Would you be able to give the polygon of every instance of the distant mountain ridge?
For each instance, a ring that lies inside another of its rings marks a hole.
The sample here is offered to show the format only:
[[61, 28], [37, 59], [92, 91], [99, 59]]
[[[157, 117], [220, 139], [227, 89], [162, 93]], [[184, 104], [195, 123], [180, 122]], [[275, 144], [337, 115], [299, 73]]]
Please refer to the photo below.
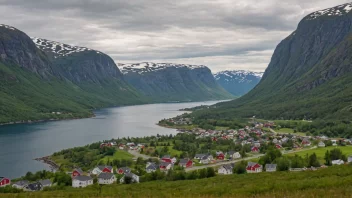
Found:
[[233, 101], [217, 104], [215, 108], [210, 111], [199, 112], [199, 116], [203, 118], [218, 118], [251, 117], [255, 115], [257, 117], [271, 119], [300, 119], [350, 120], [352, 113], [352, 3], [349, 3], [311, 13], [302, 19], [293, 33], [279, 43], [264, 74], [262, 79], [258, 85], [248, 93], [240, 98]]
[[221, 71], [214, 74], [214, 77], [219, 84], [226, 90], [232, 94], [236, 96], [241, 96], [245, 94], [252, 89], [258, 84], [261, 79], [264, 72], [255, 72], [243, 70], [228, 70], [224, 71]]
[[227, 99], [233, 97], [220, 86], [218, 84], [213, 77], [209, 68], [203, 65], [192, 65], [168, 63], [160, 63], [142, 62], [144, 63], [126, 64], [118, 64], [121, 71], [124, 75], [124, 79], [135, 88], [147, 96], [152, 98], [153, 100], [182, 101], [190, 101], [201, 100], [206, 98], [210, 100]]

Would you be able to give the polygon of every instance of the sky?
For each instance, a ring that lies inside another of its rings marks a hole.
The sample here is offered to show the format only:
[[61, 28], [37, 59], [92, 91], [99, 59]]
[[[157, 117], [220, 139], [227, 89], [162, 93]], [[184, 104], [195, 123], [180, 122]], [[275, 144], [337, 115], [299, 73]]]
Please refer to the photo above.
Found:
[[94, 49], [108, 54], [118, 63], [159, 62], [166, 62], [187, 64], [206, 65], [214, 72], [225, 70], [239, 70], [264, 71], [269, 63], [274, 50], [277, 44], [295, 30], [300, 20], [311, 12], [349, 2], [348, 0], [196, 0], [58, 0], [0, 0], [1, 23], [16, 27], [31, 36]]

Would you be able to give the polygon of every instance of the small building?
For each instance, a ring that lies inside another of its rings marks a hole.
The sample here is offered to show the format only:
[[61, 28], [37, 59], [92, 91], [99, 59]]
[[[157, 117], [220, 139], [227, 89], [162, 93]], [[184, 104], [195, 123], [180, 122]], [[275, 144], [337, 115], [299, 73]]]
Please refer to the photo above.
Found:
[[304, 138], [301, 143], [303, 146], [310, 146], [311, 144], [310, 140], [308, 138]]
[[185, 159], [181, 159], [179, 163], [179, 166], [186, 168], [189, 168], [193, 166], [193, 161], [187, 158]]
[[118, 168], [117, 171], [118, 174], [124, 174], [132, 172], [130, 171], [132, 170], [128, 167], [120, 167], [122, 168]]
[[216, 154], [216, 158], [219, 160], [224, 160], [225, 158], [225, 156], [223, 152], [217, 152]]
[[266, 164], [265, 167], [266, 172], [275, 172], [277, 169], [277, 164]]
[[226, 164], [221, 166], [218, 170], [218, 174], [222, 174], [226, 175], [233, 174], [234, 163], [233, 165], [233, 163], [231, 164]]
[[0, 177], [0, 187], [2, 187], [7, 186], [11, 184], [11, 180], [8, 178], [4, 177]]
[[228, 152], [230, 160], [233, 160], [241, 158], [241, 154], [238, 152], [232, 151], [230, 151]]
[[43, 189], [45, 187], [51, 187], [52, 185], [52, 183], [50, 179], [44, 179], [46, 180], [41, 180], [37, 181], [42, 185]]
[[120, 180], [121, 185], [122, 184], [125, 183], [125, 177], [130, 177], [132, 179], [132, 183], [139, 183], [139, 176], [132, 173], [126, 173]]
[[83, 188], [93, 184], [93, 178], [89, 176], [85, 176], [84, 175], [80, 176], [77, 176], [72, 179], [72, 187], [77, 188]]
[[74, 169], [72, 173], [72, 177], [80, 176], [84, 174], [83, 173], [82, 169], [78, 168], [77, 168], [75, 169]]
[[159, 165], [159, 169], [162, 171], [167, 171], [171, 169], [172, 169], [173, 165], [172, 163], [168, 162], [161, 162]]
[[111, 184], [117, 181], [117, 179], [113, 173], [109, 172], [103, 172], [99, 174], [98, 177], [98, 183], [101, 184]]
[[318, 143], [318, 147], [325, 147], [325, 143], [321, 141]]
[[347, 163], [348, 161], [348, 163], [352, 163], [352, 156], [349, 156], [348, 159]]
[[252, 147], [251, 150], [251, 152], [259, 152], [259, 148], [257, 147]]
[[156, 163], [148, 163], [146, 167], [146, 172], [149, 173], [155, 172], [159, 167]]
[[344, 164], [344, 161], [340, 159], [336, 160], [332, 160], [332, 165], [340, 165]]
[[26, 180], [20, 180], [22, 181], [18, 181], [13, 184], [12, 187], [19, 189], [23, 189], [27, 187], [29, 184], [30, 183]]
[[178, 161], [177, 160], [175, 157], [171, 158], [170, 155], [166, 155], [162, 157], [161, 160], [161, 161], [170, 163], [174, 164]]
[[214, 159], [212, 155], [208, 154], [204, 156], [203, 157], [200, 161], [200, 163], [204, 164], [208, 164]]
[[337, 146], [337, 140], [331, 140], [332, 144], [332, 146]]
[[99, 166], [95, 167], [92, 171], [92, 174], [97, 175], [98, 175], [103, 172], [106, 173], [113, 173], [113, 167], [111, 166], [101, 165], [103, 166]]
[[208, 154], [196, 154], [194, 158], [194, 159], [201, 160], [203, 157], [207, 155]]
[[43, 187], [41, 183], [37, 182], [36, 183], [32, 183], [26, 186], [23, 190], [26, 191], [38, 191], [42, 190]]
[[257, 163], [252, 162], [248, 162], [248, 164], [246, 168], [247, 173], [257, 173], [262, 172], [263, 167], [261, 167], [263, 166]]

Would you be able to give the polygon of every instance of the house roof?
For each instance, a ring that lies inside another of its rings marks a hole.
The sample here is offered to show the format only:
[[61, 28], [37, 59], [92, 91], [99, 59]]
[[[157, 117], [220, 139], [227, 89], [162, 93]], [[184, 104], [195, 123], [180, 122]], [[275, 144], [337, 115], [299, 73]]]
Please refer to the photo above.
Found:
[[98, 176], [98, 178], [103, 179], [110, 179], [115, 175], [112, 173], [100, 173]]
[[139, 176], [133, 173], [126, 173], [125, 176], [130, 177], [132, 178], [137, 176], [137, 177]]
[[277, 165], [278, 164], [266, 164], [265, 167], [267, 169], [276, 169]]
[[180, 159], [179, 165], [180, 164], [187, 164], [190, 159], [186, 158], [187, 159]]
[[226, 164], [222, 166], [224, 169], [228, 170], [232, 170], [234, 168], [234, 164], [233, 163], [231, 164]]
[[171, 159], [171, 156], [169, 155], [165, 155], [161, 158]]
[[128, 167], [121, 167], [117, 170], [121, 170], [125, 173], [127, 173], [131, 171], [132, 170]]
[[112, 170], [112, 166], [102, 165], [97, 167], [101, 170], [101, 171], [105, 169], [105, 168], [109, 168], [107, 169]]
[[74, 180], [85, 181], [92, 180], [92, 177], [88, 176], [83, 176], [85, 175], [81, 176], [77, 176], [72, 179]]
[[198, 158], [202, 158], [204, 156], [208, 154], [196, 154], [195, 157]]
[[237, 152], [235, 151], [229, 151], [228, 154], [230, 155], [232, 155]]
[[76, 171], [80, 173], [81, 174], [83, 174], [83, 172], [81, 168], [77, 168], [73, 170]]
[[208, 159], [209, 155], [205, 155], [200, 159], [204, 160]]
[[19, 186], [24, 186], [29, 184], [30, 183], [26, 180], [20, 180], [22, 181], [18, 181], [13, 184], [15, 184]]
[[27, 186], [27, 188], [33, 191], [37, 191], [41, 190], [42, 186], [42, 184], [38, 182], [34, 183], [32, 183]]
[[159, 166], [168, 166], [170, 163], [172, 166], [172, 163], [166, 162], [161, 162]]
[[44, 180], [39, 180], [38, 182], [42, 184], [43, 186], [46, 185], [51, 185], [52, 183], [50, 179], [46, 179]]
[[157, 170], [158, 168], [158, 166], [154, 163], [150, 163], [149, 166], [148, 165], [146, 169]]

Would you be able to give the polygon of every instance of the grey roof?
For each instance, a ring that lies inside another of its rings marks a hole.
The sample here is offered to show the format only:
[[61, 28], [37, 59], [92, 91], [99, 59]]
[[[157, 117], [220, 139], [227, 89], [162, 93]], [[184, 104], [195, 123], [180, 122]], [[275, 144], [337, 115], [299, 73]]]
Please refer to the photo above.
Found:
[[81, 176], [77, 176], [72, 179], [74, 180], [85, 181], [92, 180], [92, 177], [83, 175]]
[[230, 155], [232, 155], [237, 152], [235, 151], [229, 151], [228, 154]]
[[38, 182], [34, 183], [32, 183], [27, 186], [27, 188], [33, 191], [37, 191], [41, 190], [42, 186], [42, 184]]
[[133, 173], [126, 173], [125, 176], [133, 178], [133, 177], [138, 176]]
[[77, 168], [73, 170], [76, 171], [80, 173], [81, 174], [83, 174], [83, 172], [81, 168]]
[[102, 165], [97, 167], [101, 170], [104, 170], [104, 168], [108, 168], [108, 169], [112, 170], [112, 166]]
[[208, 159], [208, 155], [205, 155], [200, 159], [204, 160]]
[[277, 164], [266, 164], [265, 167], [267, 169], [276, 169]]
[[103, 179], [110, 179], [115, 175], [112, 173], [100, 173], [98, 176], [98, 178]]
[[195, 157], [198, 158], [202, 158], [204, 156], [208, 154], [196, 154]]
[[157, 170], [158, 168], [158, 167], [155, 163], [151, 163], [146, 169], [148, 169]]
[[121, 170], [119, 169], [123, 170], [124, 173], [128, 173], [132, 170], [128, 167], [122, 167], [117, 170]]
[[171, 156], [169, 155], [165, 155], [161, 158], [166, 158], [171, 159]]
[[166, 162], [162, 162], [161, 161], [160, 166], [168, 166], [170, 163], [172, 166], [172, 163]]
[[226, 164], [221, 167], [225, 168], [227, 170], [232, 170], [234, 168], [234, 164], [233, 163], [231, 164]]
[[179, 163], [180, 164], [188, 164], [186, 163], [190, 160], [187, 158], [185, 159], [181, 159]]
[[44, 180], [39, 180], [38, 182], [42, 184], [43, 186], [47, 185], [51, 185], [52, 183], [50, 179], [46, 179]]
[[22, 181], [18, 181], [13, 184], [15, 184], [19, 186], [24, 186], [29, 184], [30, 183], [26, 180], [20, 180]]
[[257, 164], [258, 163], [252, 162], [248, 162], [248, 166], [253, 166]]

